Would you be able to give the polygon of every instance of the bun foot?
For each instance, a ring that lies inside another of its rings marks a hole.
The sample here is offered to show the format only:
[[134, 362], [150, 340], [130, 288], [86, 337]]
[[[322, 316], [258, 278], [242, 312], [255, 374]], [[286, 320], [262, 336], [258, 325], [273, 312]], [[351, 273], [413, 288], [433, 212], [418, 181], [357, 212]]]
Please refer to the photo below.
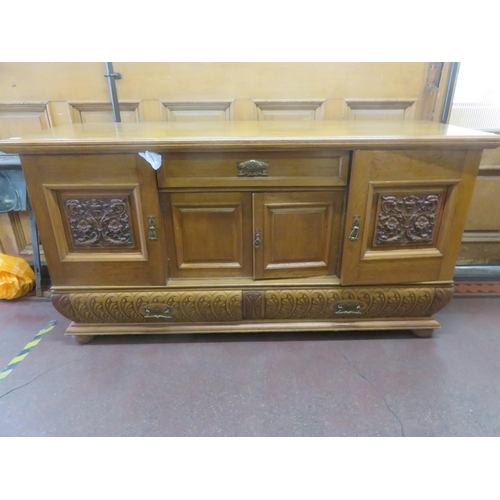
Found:
[[95, 339], [95, 336], [91, 335], [74, 335], [73, 337], [77, 343], [81, 344], [85, 344], [90, 342]]
[[416, 336], [422, 338], [431, 338], [433, 335], [433, 329], [414, 329], [410, 331]]

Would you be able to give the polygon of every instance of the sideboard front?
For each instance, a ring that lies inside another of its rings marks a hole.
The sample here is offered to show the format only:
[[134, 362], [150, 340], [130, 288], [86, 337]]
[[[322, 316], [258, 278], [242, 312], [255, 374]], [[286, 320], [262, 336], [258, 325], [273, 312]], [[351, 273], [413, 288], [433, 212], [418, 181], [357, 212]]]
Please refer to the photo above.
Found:
[[[22, 140], [17, 146], [3, 142], [1, 148], [19, 151], [52, 281], [52, 302], [59, 312], [73, 321], [66, 333], [85, 343], [96, 335], [120, 334], [403, 329], [413, 330], [417, 335], [428, 336], [440, 325], [433, 317], [453, 296], [453, 274], [483, 148], [499, 146], [499, 136], [426, 123], [324, 122], [306, 127], [299, 123], [273, 124], [165, 124], [82, 126], [51, 130], [51, 136]], [[143, 157], [147, 150], [162, 162], [158, 170]]]

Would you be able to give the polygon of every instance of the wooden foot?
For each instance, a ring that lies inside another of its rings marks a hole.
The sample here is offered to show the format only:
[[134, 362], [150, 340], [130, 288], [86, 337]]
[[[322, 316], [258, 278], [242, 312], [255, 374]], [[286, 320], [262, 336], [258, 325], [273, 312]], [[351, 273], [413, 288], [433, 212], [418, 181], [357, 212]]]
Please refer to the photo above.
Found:
[[433, 335], [433, 329], [414, 329], [410, 331], [416, 336], [422, 338], [431, 338]]
[[92, 341], [95, 337], [96, 336], [90, 335], [74, 335], [73, 337], [77, 343], [81, 344], [85, 344]]

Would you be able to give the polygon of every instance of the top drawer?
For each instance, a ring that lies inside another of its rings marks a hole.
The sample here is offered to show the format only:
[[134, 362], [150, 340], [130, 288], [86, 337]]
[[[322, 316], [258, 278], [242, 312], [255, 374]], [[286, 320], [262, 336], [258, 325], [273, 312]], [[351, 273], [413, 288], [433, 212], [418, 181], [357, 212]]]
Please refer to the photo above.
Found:
[[274, 152], [249, 150], [240, 152], [178, 153], [164, 154], [161, 168], [158, 171], [158, 180], [160, 188], [205, 187], [235, 187], [240, 188], [300, 186], [346, 186], [349, 163], [349, 151], [320, 150], [303, 152], [299, 151]]

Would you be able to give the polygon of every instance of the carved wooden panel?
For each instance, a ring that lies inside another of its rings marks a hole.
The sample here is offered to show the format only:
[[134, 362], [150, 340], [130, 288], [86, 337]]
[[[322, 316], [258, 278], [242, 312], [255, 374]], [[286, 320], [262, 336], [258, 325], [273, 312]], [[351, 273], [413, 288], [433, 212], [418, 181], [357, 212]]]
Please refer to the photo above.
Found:
[[256, 291], [243, 291], [243, 310], [245, 319], [258, 319], [279, 320], [367, 318], [402, 317], [414, 317], [431, 316], [444, 307], [451, 299], [453, 295], [453, 288], [416, 287], [412, 288], [401, 287], [369, 288], [358, 287], [341, 289], [299, 289]]
[[424, 245], [435, 246], [441, 217], [444, 198], [443, 192], [425, 193], [390, 193], [390, 190], [385, 190], [385, 193], [376, 193], [375, 235], [373, 241], [373, 247], [407, 247], [411, 245]]
[[169, 253], [173, 256], [171, 263], [173, 275], [198, 277], [207, 276], [252, 276], [251, 229], [251, 193], [221, 193], [177, 193], [166, 197], [167, 219], [167, 232], [170, 236], [168, 240], [172, 249]]
[[351, 120], [409, 120], [414, 119], [417, 99], [345, 99], [344, 104], [344, 119]]
[[265, 291], [250, 290], [243, 292], [242, 298], [243, 318], [246, 319], [256, 320], [265, 318], [265, 304], [264, 297]]
[[254, 99], [253, 101], [257, 108], [257, 120], [303, 120], [310, 121], [323, 119], [324, 115], [324, 99], [285, 100], [271, 99], [262, 100]]
[[233, 119], [233, 100], [208, 100], [206, 101], [162, 101], [162, 120], [171, 121], [227, 121]]
[[[90, 292], [66, 294], [52, 294], [52, 302], [55, 308], [65, 317], [79, 323], [138, 323], [163, 321], [184, 322], [217, 322], [242, 321], [242, 291], [226, 290], [224, 291], [205, 291], [111, 292]], [[162, 314], [150, 314], [153, 309], [160, 310]], [[158, 308], [163, 305], [167, 308]]]
[[50, 185], [45, 187], [45, 194], [61, 260], [80, 261], [109, 261], [117, 251], [123, 258], [144, 259], [146, 255], [144, 230], [140, 230], [142, 223], [139, 219], [139, 203], [137, 186], [123, 189], [100, 189], [90, 186], [80, 186], [78, 190]]
[[128, 197], [110, 197], [90, 198], [81, 196], [77, 198], [62, 196], [62, 202], [69, 227], [70, 237], [74, 248], [108, 248], [133, 247], [134, 243], [130, 213], [129, 201]]

